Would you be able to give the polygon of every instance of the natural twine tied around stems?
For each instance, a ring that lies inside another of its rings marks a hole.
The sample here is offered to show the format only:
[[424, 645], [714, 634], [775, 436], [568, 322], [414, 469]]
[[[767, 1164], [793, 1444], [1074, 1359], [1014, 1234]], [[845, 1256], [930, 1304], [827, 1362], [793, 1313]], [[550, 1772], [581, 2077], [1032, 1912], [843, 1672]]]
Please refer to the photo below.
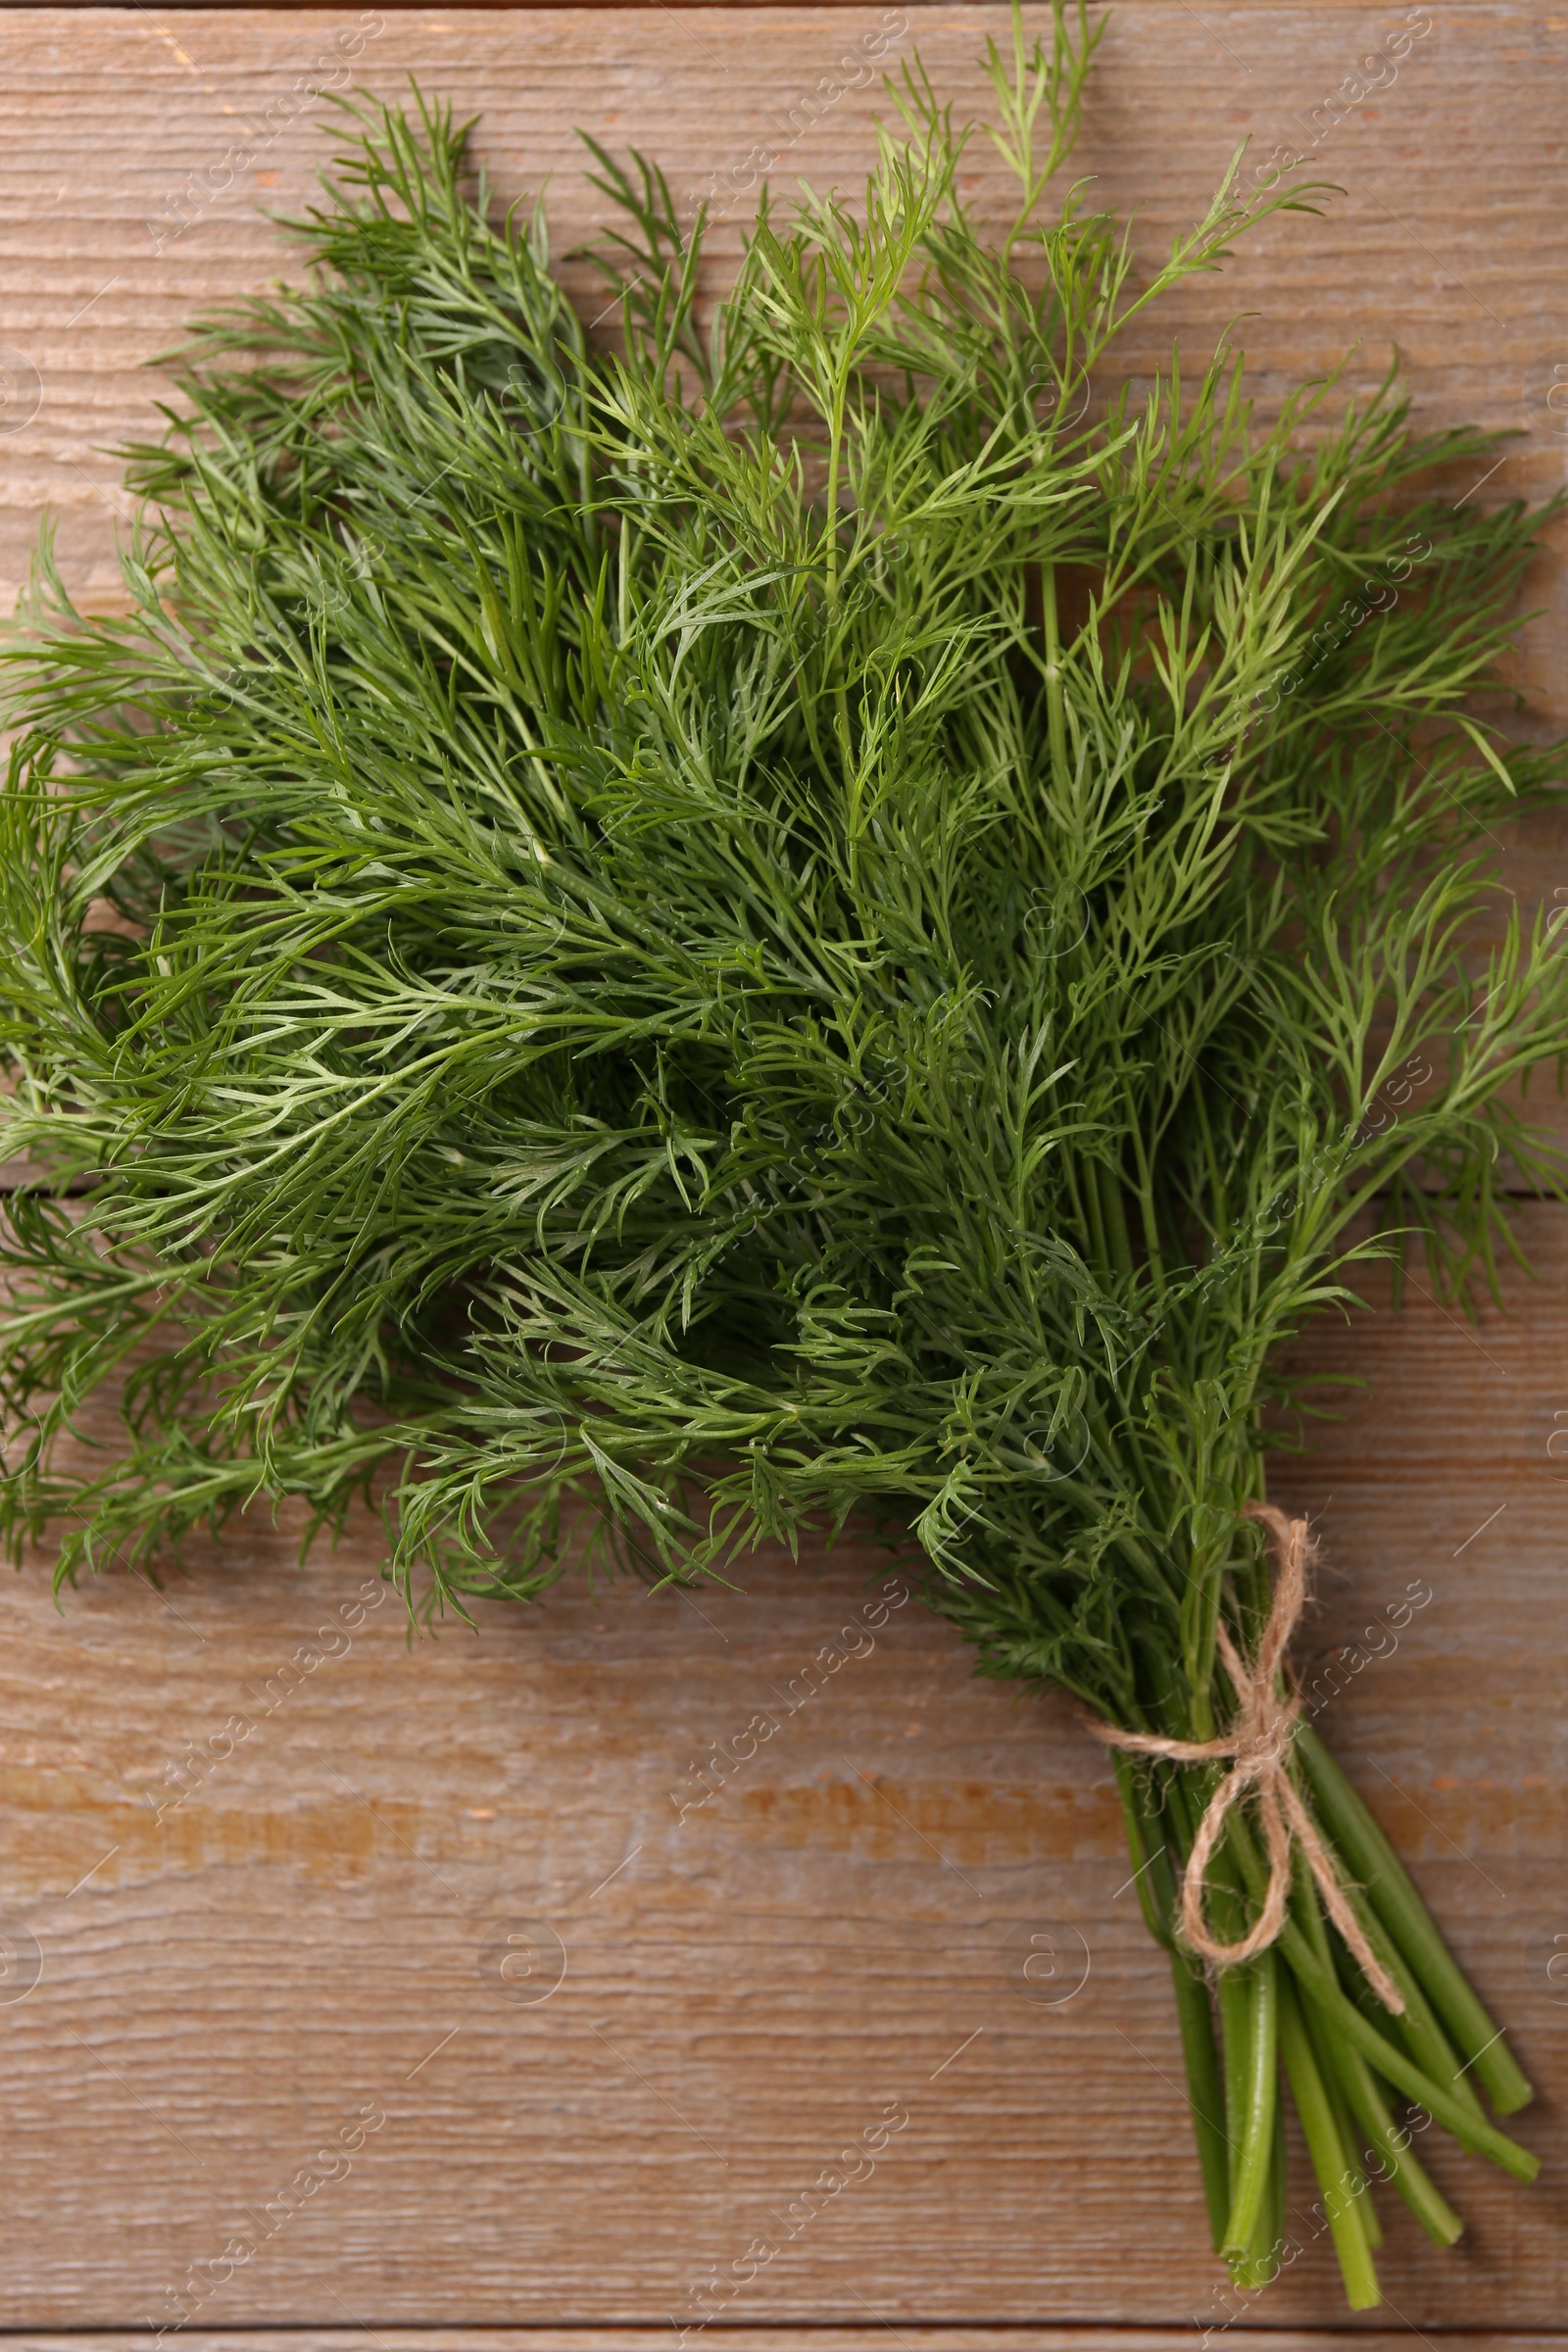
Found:
[[[1272, 1610], [1250, 1666], [1243, 1659], [1222, 1621], [1217, 1630], [1217, 1647], [1240, 1702], [1229, 1733], [1205, 1741], [1188, 1741], [1130, 1732], [1097, 1721], [1090, 1727], [1106, 1745], [1187, 1764], [1229, 1758], [1233, 1767], [1217, 1785], [1198, 1828], [1180, 1896], [1182, 1934], [1191, 1951], [1222, 1967], [1243, 1964], [1273, 1944], [1284, 1926], [1291, 1885], [1293, 1840], [1300, 1845], [1331, 1919], [1380, 2000], [1393, 2014], [1403, 2014], [1405, 2001], [1377, 1958], [1342, 1887], [1334, 1862], [1287, 1768], [1300, 1703], [1298, 1690], [1281, 1697], [1277, 1688], [1282, 1658], [1303, 1608], [1313, 1546], [1307, 1523], [1264, 1502], [1250, 1502], [1244, 1513], [1264, 1523], [1273, 1541], [1277, 1565]], [[1232, 1808], [1254, 1788], [1269, 1868], [1267, 1893], [1260, 1914], [1247, 1936], [1226, 1944], [1211, 1934], [1204, 1919], [1208, 1867]]]

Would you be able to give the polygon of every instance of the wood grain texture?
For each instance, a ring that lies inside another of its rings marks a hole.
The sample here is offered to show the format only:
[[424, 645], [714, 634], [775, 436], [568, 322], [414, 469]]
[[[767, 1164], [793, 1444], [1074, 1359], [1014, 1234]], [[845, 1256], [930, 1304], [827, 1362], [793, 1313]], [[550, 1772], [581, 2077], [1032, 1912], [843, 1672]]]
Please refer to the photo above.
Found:
[[[1192, 2352], [1200, 2339], [1191, 2328], [1180, 2329], [1115, 2324], [1098, 2327], [975, 2326], [929, 2328], [906, 2322], [899, 2327], [724, 2328], [711, 2337], [727, 2352], [885, 2352], [900, 2343], [909, 2352]], [[399, 2328], [396, 2335], [398, 2352], [667, 2352], [673, 2339], [667, 2325], [662, 2328]], [[1345, 2352], [1349, 2341], [1361, 2352], [1391, 2352], [1413, 2341], [1413, 2330], [1362, 2326], [1349, 2329], [1232, 2327], [1220, 2339], [1227, 2352]], [[189, 2329], [180, 2339], [184, 2352], [256, 2352], [263, 2339], [270, 2352], [369, 2352], [382, 2338], [345, 2324], [340, 2329], [271, 2329], [266, 2334]], [[1466, 2331], [1444, 2331], [1442, 2352], [1562, 2352], [1568, 2332]], [[95, 2330], [65, 2335], [28, 2332], [28, 2352], [146, 2352], [148, 2335]]]
[[[709, 2338], [728, 2352], [884, 2352], [901, 2343], [909, 2352], [1193, 2352], [1202, 2339], [1193, 2330], [1113, 2324], [1100, 2327], [973, 2326], [929, 2328], [906, 2322], [898, 2327], [716, 2328]], [[397, 2352], [667, 2352], [673, 2339], [668, 2325], [661, 2329], [635, 2328], [411, 2328], [396, 2329]], [[1361, 2352], [1390, 2352], [1420, 2339], [1413, 2330], [1362, 2326], [1349, 2329], [1232, 2327], [1218, 2339], [1228, 2352], [1344, 2352], [1350, 2342]], [[369, 2352], [385, 2338], [344, 2324], [341, 2328], [220, 2332], [192, 2328], [179, 2338], [184, 2352], [258, 2352], [264, 2341], [270, 2352]], [[1562, 2352], [1568, 2332], [1444, 2331], [1441, 2352]], [[148, 2334], [93, 2330], [61, 2335], [28, 2331], [27, 2352], [146, 2352]]]
[[[1232, 2346], [1304, 2352], [1337, 2334], [1338, 2279], [1298, 2186], [1299, 2259], [1263, 2303], [1241, 2308], [1206, 2256], [1167, 1987], [1128, 1888], [1110, 1779], [1065, 1708], [974, 1683], [958, 1641], [912, 1605], [858, 1619], [889, 1566], [869, 1549], [754, 1564], [742, 1592], [684, 1598], [580, 1587], [410, 1647], [388, 1602], [355, 1623], [353, 1600], [380, 1556], [372, 1528], [297, 1572], [290, 1529], [248, 1523], [163, 1595], [112, 1579], [52, 1605], [44, 1567], [0, 1589], [0, 1905], [12, 1926], [0, 1999], [0, 2129], [9, 2161], [0, 2251], [0, 2328], [133, 2331], [204, 2265], [201, 2327], [280, 2329], [299, 2352], [405, 2331], [408, 2346], [638, 2346], [760, 2234], [894, 2102], [908, 2124], [736, 2297], [720, 2337], [741, 2352], [793, 2339], [1044, 2351], [1194, 2341], [1194, 2317]], [[1368, 1378], [1364, 1398], [1277, 1488], [1321, 1514], [1327, 1559], [1310, 1652], [1329, 1733], [1399, 1841], [1544, 2091], [1521, 2131], [1550, 2161], [1530, 2193], [1462, 2161], [1436, 2165], [1475, 2229], [1446, 2260], [1390, 2214], [1381, 2347], [1404, 2328], [1549, 2331], [1444, 2337], [1468, 2348], [1547, 2342], [1568, 2309], [1562, 2100], [1568, 2088], [1568, 1915], [1561, 1581], [1568, 1219], [1526, 1216], [1543, 1276], [1472, 1331], [1424, 1300], [1312, 1337], [1303, 1360]], [[148, 360], [193, 310], [268, 280], [284, 255], [253, 208], [307, 196], [342, 12], [159, 11], [13, 11], [0, 20], [0, 340], [37, 370], [39, 409], [0, 411], [0, 584], [14, 596], [44, 506], [58, 510], [62, 569], [91, 601], [114, 602], [115, 442], [147, 428]], [[1421, 414], [1523, 430], [1483, 499], [1562, 481], [1562, 130], [1568, 18], [1522, 6], [1437, 7], [1392, 86], [1349, 107], [1320, 151], [1346, 191], [1320, 220], [1283, 220], [1165, 313], [1134, 365], [1205, 348], [1236, 314], [1265, 402], [1362, 337], [1358, 380], [1400, 346]], [[751, 151], [773, 140], [776, 178], [850, 179], [868, 153], [871, 93], [824, 86], [881, 9], [392, 14], [352, 70], [388, 96], [413, 73], [469, 113], [503, 197], [545, 182], [561, 247], [593, 224], [570, 126], [659, 151], [679, 188], [732, 191], [715, 268], [733, 251]], [[1082, 161], [1153, 249], [1198, 210], [1239, 139], [1289, 140], [1404, 11], [1120, 1], [1090, 100]], [[994, 10], [910, 10], [909, 31], [961, 109], [979, 98], [972, 55]], [[1544, 724], [1565, 721], [1560, 570], [1547, 566], [1519, 661]], [[683, 1813], [694, 1760], [770, 1711], [779, 1726], [710, 1802]], [[1416, 1579], [1432, 1590], [1392, 1653], [1354, 1671], [1327, 1664]], [[1522, 896], [1568, 886], [1568, 837], [1540, 823], [1510, 848]], [[364, 2107], [385, 2118], [309, 2196], [289, 2184]], [[1052, 1936], [1061, 1975], [1031, 1998], [1012, 1936]], [[552, 1946], [566, 1974], [543, 2002], [515, 1970]], [[977, 149], [973, 194], [1001, 195]]]

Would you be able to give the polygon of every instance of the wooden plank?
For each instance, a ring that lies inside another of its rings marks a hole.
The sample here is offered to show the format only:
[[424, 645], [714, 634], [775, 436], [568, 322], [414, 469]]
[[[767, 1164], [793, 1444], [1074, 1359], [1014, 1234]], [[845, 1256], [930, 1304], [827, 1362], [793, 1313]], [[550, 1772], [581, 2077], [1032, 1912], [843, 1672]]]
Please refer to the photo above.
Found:
[[[1191, 2330], [1116, 2324], [1112, 2327], [1003, 2327], [924, 2328], [908, 2322], [897, 2328], [725, 2328], [718, 2339], [726, 2352], [887, 2352], [891, 2342], [914, 2352], [1192, 2352], [1201, 2339]], [[666, 2352], [673, 2338], [665, 2328], [396, 2328], [390, 2332], [399, 2352]], [[1351, 2329], [1230, 2328], [1221, 2339], [1227, 2352], [1342, 2352], [1352, 2342], [1359, 2352], [1393, 2352], [1411, 2341], [1411, 2330], [1361, 2327]], [[333, 2330], [293, 2329], [268, 2330], [269, 2352], [368, 2352], [388, 2338], [345, 2326]], [[1442, 2352], [1560, 2352], [1568, 2333], [1444, 2331]], [[28, 2352], [146, 2352], [147, 2335], [94, 2331], [68, 2335], [28, 2334]], [[258, 2352], [255, 2333], [189, 2330], [180, 2339], [185, 2352]]]
[[[885, 2113], [908, 2115], [863, 2176], [815, 2212], [732, 2302], [747, 2342], [823, 2322], [845, 2342], [945, 2321], [969, 2345], [1019, 2344], [1191, 2341], [1194, 2317], [1235, 2344], [1327, 2342], [1340, 2295], [1320, 2232], [1263, 2305], [1238, 2309], [1206, 2257], [1166, 1986], [1128, 1891], [1109, 1779], [1066, 1708], [973, 1684], [961, 1645], [910, 1604], [866, 1624], [880, 1554], [759, 1561], [744, 1592], [686, 1601], [579, 1588], [408, 1650], [389, 1604], [353, 1623], [353, 1599], [379, 1557], [372, 1528], [297, 1575], [288, 1533], [247, 1524], [166, 1594], [108, 1580], [54, 1607], [38, 1572], [0, 1592], [0, 1904], [16, 1927], [0, 2006], [0, 2125], [11, 2159], [0, 2327], [141, 2329], [182, 2306], [217, 2328], [288, 2329], [300, 2345], [446, 2319], [537, 2343], [568, 2318], [618, 2346], [668, 2323]], [[1472, 1335], [1425, 1302], [1313, 1340], [1309, 1361], [1369, 1373], [1368, 1400], [1279, 1491], [1322, 1512], [1328, 1565], [1311, 1648], [1333, 1654], [1418, 1579], [1433, 1590], [1390, 1657], [1327, 1675], [1325, 1724], [1385, 1815], [1549, 2097], [1521, 2129], [1560, 2166], [1565, 2021], [1550, 1967], [1568, 1936], [1555, 1435], [1568, 1230], [1531, 1213], [1544, 1282]], [[15, 11], [0, 21], [4, 335], [39, 371], [39, 412], [0, 439], [0, 576], [14, 588], [45, 499], [60, 507], [63, 567], [90, 598], [109, 602], [115, 467], [92, 448], [144, 428], [148, 358], [194, 309], [271, 275], [280, 252], [250, 207], [304, 197], [326, 106], [307, 93], [342, 13]], [[1238, 311], [1266, 394], [1367, 335], [1366, 375], [1397, 339], [1425, 415], [1529, 427], [1486, 495], [1554, 484], [1567, 447], [1544, 399], [1557, 356], [1564, 18], [1500, 6], [1439, 8], [1391, 87], [1348, 110], [1323, 153], [1349, 192], [1320, 220], [1275, 222], [1225, 277], [1192, 290], [1135, 359], [1152, 368], [1173, 322], [1191, 352]], [[685, 189], [744, 181], [746, 162], [881, 12], [388, 15], [353, 69], [390, 96], [411, 71], [471, 112], [503, 196], [544, 179], [563, 245], [593, 219], [568, 128], [658, 148]], [[1091, 103], [1084, 157], [1113, 204], [1139, 204], [1151, 247], [1195, 213], [1241, 135], [1283, 140], [1403, 11], [1121, 4]], [[1559, 2195], [1438, 2166], [1476, 2226], [1465, 2254], [1445, 2261], [1390, 2215], [1390, 2316], [1416, 2328], [1553, 2328], [1568, 2305]], [[867, 153], [871, 95], [846, 88], [777, 168], [848, 179]], [[931, 9], [917, 20], [922, 53], [964, 107], [989, 11]], [[693, 1760], [771, 1709], [780, 1725], [709, 1804], [679, 1813]], [[1560, 584], [1522, 657], [1560, 717]], [[1539, 826], [1517, 855], [1522, 889], [1568, 881], [1560, 830]], [[1036, 2000], [1018, 1983], [1018, 1930], [1054, 1934], [1062, 1975]], [[521, 1921], [554, 1928], [567, 1973], [543, 2002], [514, 1972], [554, 1946]], [[781, 1712], [816, 1653], [855, 1624], [819, 1692]], [[991, 162], [975, 152], [976, 198], [1001, 200]]]

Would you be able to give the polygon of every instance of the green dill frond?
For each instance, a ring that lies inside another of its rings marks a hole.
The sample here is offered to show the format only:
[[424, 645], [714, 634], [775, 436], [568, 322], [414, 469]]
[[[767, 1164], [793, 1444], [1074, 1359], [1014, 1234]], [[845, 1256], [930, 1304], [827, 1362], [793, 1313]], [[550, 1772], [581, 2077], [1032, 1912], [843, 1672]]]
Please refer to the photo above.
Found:
[[[197, 327], [163, 440], [132, 455], [145, 518], [124, 559], [125, 617], [79, 615], [44, 554], [7, 677], [17, 743], [0, 810], [0, 1152], [38, 1171], [7, 1203], [0, 1380], [10, 1434], [0, 1522], [13, 1548], [60, 1520], [62, 1576], [119, 1553], [145, 1566], [253, 1500], [297, 1495], [328, 1527], [362, 1492], [387, 1494], [398, 1574], [425, 1566], [437, 1600], [540, 1589], [582, 1503], [658, 1578], [715, 1574], [739, 1549], [879, 1513], [924, 1544], [936, 1597], [998, 1673], [1060, 1682], [1123, 1723], [1182, 1723], [1207, 1697], [1224, 1578], [1255, 1556], [1235, 1513], [1255, 1493], [1277, 1347], [1400, 1229], [1421, 1228], [1453, 1280], [1491, 1269], [1503, 1228], [1498, 1159], [1557, 1184], [1513, 1107], [1514, 1081], [1568, 1043], [1558, 943], [1515, 912], [1482, 969], [1467, 943], [1495, 897], [1494, 827], [1552, 779], [1551, 754], [1503, 746], [1486, 715], [1540, 516], [1449, 506], [1423, 485], [1483, 439], [1415, 433], [1394, 381], [1359, 402], [1324, 383], [1258, 423], [1234, 352], [1111, 394], [1122, 329], [1262, 217], [1311, 205], [1310, 187], [1238, 206], [1234, 164], [1204, 220], [1146, 273], [1125, 229], [1061, 193], [1096, 31], [1058, 11], [1050, 44], [988, 59], [1020, 209], [997, 245], [960, 195], [961, 131], [910, 68], [864, 194], [761, 207], [735, 283], [719, 295], [655, 164], [595, 152], [619, 331], [601, 349], [554, 278], [541, 211], [495, 220], [447, 109], [361, 109], [305, 238], [313, 281]], [[85, 1476], [64, 1466], [83, 1401], [122, 1388], [125, 1446]]]

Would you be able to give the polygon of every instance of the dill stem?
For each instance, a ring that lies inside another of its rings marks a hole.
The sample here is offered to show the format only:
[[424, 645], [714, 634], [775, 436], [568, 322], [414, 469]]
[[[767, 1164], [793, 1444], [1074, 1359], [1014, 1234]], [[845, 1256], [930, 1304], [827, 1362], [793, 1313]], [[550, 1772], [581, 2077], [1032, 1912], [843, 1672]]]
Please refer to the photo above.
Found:
[[1201, 1964], [1178, 1947], [1170, 1952], [1172, 1982], [1196, 2138], [1214, 2251], [1222, 2250], [1230, 2205], [1230, 2157], [1224, 2119], [1225, 2101], [1206, 1979]]
[[[829, 417], [829, 449], [826, 490], [825, 596], [830, 610], [836, 606], [839, 593], [839, 488], [844, 436], [844, 414], [848, 383], [842, 371], [835, 385]], [[835, 718], [847, 782], [851, 760], [851, 745], [847, 694], [840, 666], [833, 688]]]
[[845, 387], [842, 380], [836, 385], [829, 419], [829, 450], [825, 501], [826, 509], [825, 584], [829, 604], [836, 603], [839, 588], [838, 511], [839, 481], [842, 456]]
[[1405, 2011], [1396, 2021], [1396, 2031], [1411, 2056], [1435, 2079], [1449, 2086], [1478, 2117], [1485, 2114], [1479, 2097], [1457, 2060], [1455, 2054], [1408, 1962], [1358, 1887], [1347, 1888], [1348, 1898], [1375, 1954], [1395, 1982], [1406, 2003]]
[[1176, 1886], [1171, 1847], [1186, 1851], [1185, 1811], [1174, 1799], [1174, 1773], [1165, 1781], [1165, 1818], [1150, 1813], [1143, 1802], [1141, 1775], [1125, 1751], [1112, 1751], [1130, 1853], [1146, 1927], [1168, 1953], [1191, 2109], [1214, 2252], [1221, 2251], [1230, 2203], [1230, 2165], [1224, 2089], [1215, 2040], [1209, 1989], [1204, 1965], [1177, 1943], [1175, 1933]]
[[1361, 2225], [1369, 2247], [1376, 2251], [1385, 2240], [1371, 2189], [1371, 2180], [1363, 2160], [1360, 2134], [1334, 2059], [1332, 2046], [1325, 2052], [1311, 2030], [1312, 2021], [1308, 2009], [1298, 2003], [1334, 2119], [1352, 2179], [1355, 2194], [1361, 2201]]
[[[1363, 2135], [1345, 2090], [1332, 2045], [1325, 2052], [1309, 2032], [1309, 2038], [1352, 2176], [1356, 2195], [1360, 2198], [1362, 2230], [1369, 2247], [1375, 2252], [1384, 2243], [1384, 2234], [1372, 2189], [1372, 2176], [1363, 2157]], [[1354, 2053], [1345, 2052], [1342, 2059], [1360, 2065], [1369, 2082], [1373, 2080], [1363, 2060], [1358, 2060]], [[1302, 2024], [1306, 2024], [1310, 2012], [1301, 2004]]]
[[1138, 1770], [1127, 1751], [1111, 1750], [1139, 1903], [1150, 1935], [1168, 1949], [1173, 1945], [1173, 1882], [1166, 1853], [1168, 1840], [1159, 1838], [1159, 1822], [1149, 1814], [1142, 1802]]
[[1293, 1987], [1287, 1980], [1278, 1986], [1278, 2022], [1280, 2052], [1318, 2184], [1350, 2308], [1358, 2311], [1378, 2307], [1382, 2299], [1361, 2209], [1364, 2180], [1342, 2137], [1330, 2093], [1320, 2074]]
[[1126, 1217], [1122, 1181], [1118, 1169], [1106, 1162], [1096, 1163], [1103, 1212], [1104, 1237], [1111, 1263], [1118, 1274], [1129, 1277], [1135, 1272], [1130, 1238]]
[[[1202, 1153], [1206, 1162], [1212, 1196], [1212, 1232], [1216, 1236], [1224, 1232], [1229, 1221], [1226, 1187], [1221, 1173], [1203, 1086], [1200, 1083], [1193, 1086], [1193, 1097], [1200, 1135]], [[1194, 1077], [1199, 1076], [1194, 1055]]]
[[1263, 2241], [1266, 2258], [1266, 2269], [1262, 2283], [1268, 2283], [1278, 2275], [1283, 2255], [1286, 2226], [1288, 2155], [1286, 2133], [1286, 2101], [1282, 2094], [1275, 2100], [1275, 2125], [1267, 2208], [1263, 2220]]
[[1054, 564], [1048, 562], [1042, 564], [1042, 604], [1046, 660], [1045, 674], [1049, 747], [1054, 785], [1060, 791], [1067, 781], [1064, 705]]
[[1220, 1972], [1219, 1998], [1224, 2036], [1228, 2126], [1231, 2146], [1230, 2207], [1222, 2250], [1235, 2264], [1252, 2256], [1273, 2155], [1277, 2091], [1278, 1962], [1273, 1948], [1242, 1966]]
[[1128, 1125], [1138, 1167], [1138, 1204], [1148, 1265], [1160, 1291], [1165, 1290], [1165, 1272], [1153, 1193], [1153, 1177], [1145, 1136], [1139, 1124], [1135, 1120]]
[[[1224, 1559], [1209, 1558], [1200, 1573], [1196, 1565], [1187, 1571], [1187, 1590], [1183, 1602], [1183, 1662], [1190, 1692], [1191, 1737], [1200, 1740], [1214, 1737], [1216, 1722], [1213, 1688], [1220, 1608], [1220, 1586], [1224, 1572]], [[1205, 1803], [1213, 1786], [1212, 1771], [1202, 1791]]]
[[1506, 2049], [1495, 2025], [1453, 1959], [1403, 1865], [1348, 1780], [1309, 1725], [1300, 1724], [1296, 1743], [1309, 1782], [1315, 1810], [1354, 1878], [1365, 1887], [1367, 1902], [1389, 1934], [1499, 2114], [1512, 2113], [1530, 2101], [1534, 2088]]
[[1278, 2274], [1284, 2213], [1283, 2179], [1284, 2149], [1280, 2101], [1276, 2100], [1274, 2129], [1269, 2148], [1263, 2192], [1253, 2230], [1245, 2253], [1230, 2265], [1233, 2285], [1250, 2291], [1261, 2291]]
[[1071, 1152], [1062, 1154], [1060, 1163], [1070, 1201], [1078, 1238], [1085, 1254], [1095, 1254], [1096, 1238], [1085, 1208], [1084, 1195], [1079, 1186], [1077, 1160]]
[[[1322, 2012], [1327, 2026], [1364, 2056], [1385, 2081], [1424, 2108], [1467, 2149], [1486, 2156], [1514, 2178], [1529, 2183], [1540, 2171], [1540, 2159], [1487, 2122], [1478, 2119], [1447, 2085], [1435, 2081], [1388, 2037], [1342, 1989], [1333, 1967], [1320, 1961], [1298, 1924], [1288, 1917], [1275, 1948], [1293, 1970], [1302, 1992]], [[1268, 1871], [1249, 1829], [1233, 1809], [1226, 1828], [1226, 1849], [1237, 1858], [1254, 1899], [1262, 1900]]]
[[1088, 1214], [1087, 1218], [1088, 1230], [1095, 1263], [1102, 1268], [1107, 1268], [1110, 1262], [1108, 1245], [1103, 1216], [1103, 1197], [1096, 1164], [1088, 1163], [1085, 1172], [1084, 1200]]
[[[1336, 2093], [1380, 2162], [1380, 2177], [1392, 2184], [1433, 2241], [1441, 2245], [1452, 2244], [1462, 2231], [1462, 2221], [1437, 2190], [1407, 2144], [1400, 2146], [1387, 2102], [1365, 2057], [1335, 2034], [1328, 2020], [1309, 2000], [1301, 2003], [1302, 2020], [1331, 2098]], [[1331, 1947], [1317, 1896], [1298, 1855], [1291, 1907], [1320, 1965], [1332, 1969]], [[1364, 2224], [1370, 2243], [1376, 2247], [1382, 2235], [1373, 2229], [1370, 2195]], [[1352, 2144], [1350, 2132], [1341, 2128], [1347, 2145]]]
[[1464, 2223], [1436, 2186], [1408, 2144], [1408, 2132], [1403, 2146], [1374, 2072], [1362, 2054], [1333, 2037], [1325, 2022], [1305, 2003], [1302, 2007], [1323, 2064], [1336, 2070], [1344, 2096], [1382, 2168], [1381, 2176], [1389, 2180], [1430, 2239], [1440, 2246], [1452, 2245], [1463, 2232]]

